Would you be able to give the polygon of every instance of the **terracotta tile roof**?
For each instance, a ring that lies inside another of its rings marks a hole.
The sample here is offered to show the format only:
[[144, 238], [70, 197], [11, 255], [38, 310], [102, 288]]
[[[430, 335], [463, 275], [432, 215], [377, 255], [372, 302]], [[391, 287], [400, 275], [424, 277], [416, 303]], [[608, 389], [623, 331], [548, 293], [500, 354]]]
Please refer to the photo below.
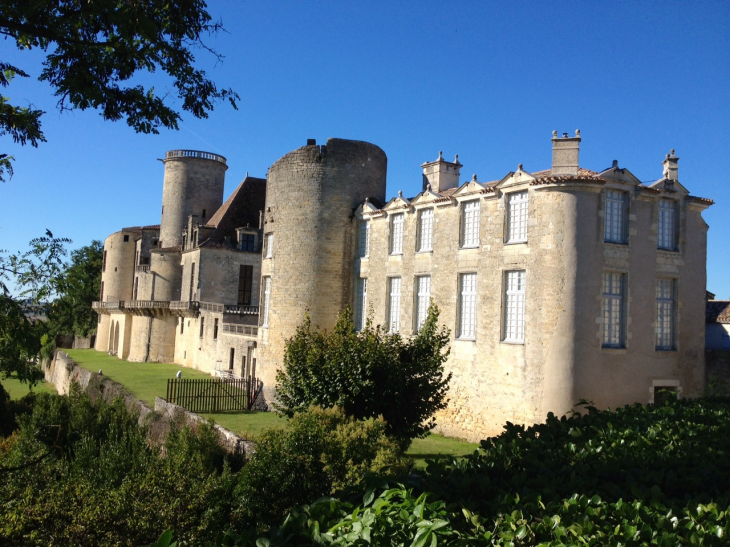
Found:
[[258, 229], [260, 212], [265, 208], [266, 184], [266, 179], [247, 176], [226, 201], [207, 222], [206, 227], [214, 230], [205, 242], [201, 243], [200, 247], [226, 247], [226, 239], [231, 242], [236, 242], [236, 229], [248, 225]]
[[556, 182], [581, 181], [586, 182], [592, 182], [598, 184], [605, 184], [605, 181], [599, 177], [597, 172], [587, 169], [579, 167], [577, 175], [568, 175], [564, 174], [556, 175], [552, 175], [552, 169], [530, 173], [536, 180], [532, 181], [531, 184], [533, 186], [545, 184], [550, 184]]
[[706, 323], [730, 323], [730, 301], [726, 300], [711, 300], [706, 302]]

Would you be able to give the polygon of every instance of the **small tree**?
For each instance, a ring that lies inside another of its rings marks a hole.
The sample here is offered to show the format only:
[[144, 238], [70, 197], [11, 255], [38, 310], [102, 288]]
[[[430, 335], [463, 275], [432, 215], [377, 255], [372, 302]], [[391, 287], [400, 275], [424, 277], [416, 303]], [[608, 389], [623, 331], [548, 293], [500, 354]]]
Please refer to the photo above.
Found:
[[307, 316], [292, 339], [287, 342], [283, 367], [277, 375], [278, 410], [290, 417], [314, 404], [326, 408], [337, 406], [353, 417], [360, 419], [382, 416], [386, 422], [388, 434], [400, 439], [405, 448], [413, 438], [422, 436], [435, 427], [434, 413], [446, 407], [446, 396], [451, 375], [444, 375], [444, 364], [448, 355], [449, 330], [444, 327], [438, 328], [438, 307], [431, 305], [427, 319], [415, 337], [406, 340], [398, 334], [388, 334], [382, 326], [373, 326], [370, 321], [360, 333], [355, 331], [350, 307], [342, 312], [333, 331], [329, 333], [312, 327], [311, 321]]

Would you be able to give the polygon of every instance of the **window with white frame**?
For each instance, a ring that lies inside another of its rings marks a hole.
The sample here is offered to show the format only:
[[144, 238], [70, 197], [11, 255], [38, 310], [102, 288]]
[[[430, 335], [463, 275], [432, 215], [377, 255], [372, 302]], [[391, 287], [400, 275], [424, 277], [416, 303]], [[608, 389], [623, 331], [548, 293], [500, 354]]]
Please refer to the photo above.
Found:
[[614, 243], [627, 243], [627, 239], [626, 235], [627, 231], [626, 227], [627, 215], [627, 192], [612, 190], [606, 190], [604, 226], [604, 241]]
[[263, 278], [263, 313], [262, 317], [263, 319], [262, 326], [267, 327], [269, 323], [270, 307], [271, 285], [271, 277], [267, 276]]
[[480, 204], [479, 200], [465, 202], [462, 206], [462, 248], [475, 247], [479, 246], [480, 210]]
[[658, 222], [658, 248], [668, 250], [676, 250], [677, 246], [677, 203], [675, 200], [663, 199], [659, 199]]
[[656, 350], [674, 350], [675, 310], [675, 281], [672, 279], [657, 279], [656, 288]]
[[363, 220], [360, 222], [359, 239], [359, 256], [362, 258], [369, 256], [370, 231], [370, 222]]
[[421, 326], [424, 324], [428, 314], [428, 309], [430, 304], [431, 276], [418, 276], [416, 279], [416, 331], [420, 330]]
[[267, 233], [264, 237], [264, 258], [273, 258], [273, 245], [274, 233]]
[[504, 342], [523, 343], [525, 335], [525, 284], [526, 278], [524, 270], [516, 270], [514, 271], [507, 271], [505, 275], [505, 304], [504, 337]]
[[431, 251], [433, 248], [433, 230], [434, 212], [433, 208], [419, 210], [419, 227], [418, 250], [420, 252]]
[[388, 330], [392, 333], [400, 332], [400, 318], [401, 296], [401, 277], [393, 277], [389, 279], [389, 295], [388, 318]]
[[603, 322], [602, 334], [602, 343], [603, 347], [622, 348], [625, 344], [625, 296], [626, 278], [625, 274], [614, 272], [603, 272], [602, 324]]
[[477, 287], [477, 273], [464, 273], [460, 275], [460, 290], [458, 338], [463, 339], [474, 339], [476, 332], [476, 309]]
[[404, 218], [404, 213], [394, 214], [391, 221], [391, 246], [390, 253], [391, 255], [402, 254], [403, 250], [403, 240]]
[[507, 243], [519, 243], [527, 241], [528, 205], [528, 191], [510, 193], [507, 198], [508, 202], [508, 218]]
[[367, 286], [368, 282], [367, 278], [359, 278], [357, 281], [357, 294], [355, 322], [355, 329], [361, 332], [366, 324], [367, 312]]

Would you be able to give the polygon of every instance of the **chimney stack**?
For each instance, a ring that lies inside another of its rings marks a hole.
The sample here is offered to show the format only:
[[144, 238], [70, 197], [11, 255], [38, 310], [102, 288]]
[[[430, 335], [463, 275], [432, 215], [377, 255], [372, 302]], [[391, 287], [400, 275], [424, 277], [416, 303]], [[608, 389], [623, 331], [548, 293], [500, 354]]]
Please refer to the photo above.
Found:
[[679, 158], [675, 156], [675, 150], [673, 149], [666, 155], [666, 159], [662, 162], [663, 168], [663, 178], [668, 179], [674, 181], [678, 181], [678, 164]]
[[459, 186], [459, 178], [461, 165], [456, 154], [454, 163], [443, 160], [442, 152], [439, 152], [439, 158], [435, 161], [422, 164], [423, 172], [423, 191], [427, 190], [429, 184], [432, 191], [438, 193], [450, 188], [455, 188]]
[[579, 148], [581, 140], [579, 129], [575, 132], [575, 137], [569, 137], [565, 132], [561, 138], [558, 137], [557, 131], [553, 131], [552, 144], [553, 142], [552, 155], [552, 166], [551, 173], [553, 176], [558, 175], [568, 175], [577, 176], [579, 163]]

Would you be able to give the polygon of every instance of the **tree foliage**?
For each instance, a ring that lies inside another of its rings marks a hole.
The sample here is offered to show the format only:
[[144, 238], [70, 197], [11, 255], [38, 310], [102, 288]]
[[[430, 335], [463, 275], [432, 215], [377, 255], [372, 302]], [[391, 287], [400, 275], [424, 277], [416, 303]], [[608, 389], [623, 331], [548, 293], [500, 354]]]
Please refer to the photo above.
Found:
[[[31, 240], [28, 251], [7, 256], [0, 255], [0, 375], [5, 378], [15, 374], [21, 381], [27, 381], [32, 385], [43, 376], [38, 368], [29, 365], [35, 359], [41, 347], [42, 326], [34, 323], [28, 318], [26, 305], [30, 303], [36, 305], [54, 296], [64, 269], [64, 258], [67, 254], [65, 245], [72, 242], [68, 239], [55, 237], [48, 229], [45, 236]], [[25, 301], [12, 295], [6, 283], [12, 280], [21, 297], [26, 297]]]
[[[60, 110], [97, 108], [105, 120], [125, 120], [136, 132], [157, 133], [161, 127], [177, 130], [180, 114], [170, 103], [173, 93], [181, 102], [181, 109], [198, 118], [206, 118], [216, 102], [227, 99], [234, 108], [239, 97], [232, 89], [220, 89], [206, 75], [205, 71], [195, 67], [194, 50], [206, 50], [220, 60], [221, 56], [205, 44], [203, 39], [223, 29], [221, 22], [213, 22], [204, 0], [92, 0], [0, 0], [0, 33], [13, 41], [20, 50], [40, 49], [47, 53], [39, 80], [48, 83], [55, 90]], [[36, 145], [45, 140], [40, 121], [43, 111], [31, 107], [14, 107], [6, 96], [0, 99], [0, 135], [9, 134], [16, 143]], [[159, 70], [171, 78], [173, 90], [160, 91], [140, 84], [138, 76], [142, 73], [153, 73]], [[22, 68], [0, 62], [0, 86], [7, 87], [14, 76], [30, 77]], [[11, 157], [4, 154], [0, 156], [0, 181], [5, 172], [12, 175]]]
[[427, 319], [416, 336], [408, 340], [396, 333], [389, 334], [380, 326], [373, 326], [370, 321], [360, 333], [355, 331], [351, 311], [348, 307], [340, 316], [333, 331], [329, 333], [312, 327], [311, 320], [306, 318], [286, 347], [283, 366], [277, 376], [278, 409], [289, 416], [312, 405], [328, 408], [338, 406], [351, 416], [361, 419], [383, 416], [387, 424], [388, 433], [398, 438], [407, 445], [410, 440], [423, 435], [435, 427], [434, 413], [446, 407], [448, 385], [452, 374], [444, 375], [444, 364], [448, 355], [449, 331], [444, 327], [438, 328], [438, 308], [433, 304], [429, 309]]
[[101, 287], [101, 273], [103, 258], [103, 243], [95, 239], [91, 244], [71, 252], [71, 262], [63, 270], [55, 281], [55, 289], [57, 297], [50, 305], [48, 311], [48, 327], [51, 338], [58, 334], [72, 334], [84, 337], [95, 331], [98, 317], [92, 308], [92, 302], [99, 299]]

